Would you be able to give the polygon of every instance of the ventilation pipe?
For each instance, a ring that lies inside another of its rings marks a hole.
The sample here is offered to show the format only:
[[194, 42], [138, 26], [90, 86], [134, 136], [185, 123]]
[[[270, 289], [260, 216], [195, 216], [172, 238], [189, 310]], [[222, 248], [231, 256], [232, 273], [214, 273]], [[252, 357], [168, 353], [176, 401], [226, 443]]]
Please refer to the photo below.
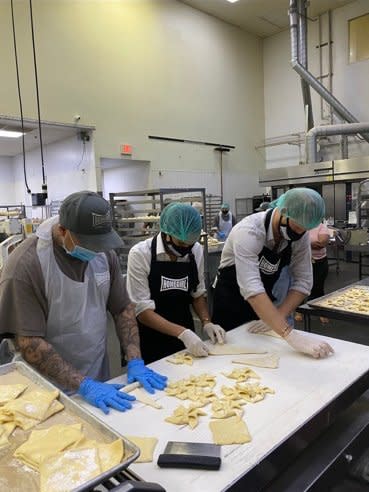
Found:
[[[299, 14], [299, 20], [298, 31], [299, 35], [298, 42], [298, 60], [306, 70], [308, 65], [307, 56], [307, 0], [298, 0], [297, 6]], [[312, 105], [310, 87], [308, 83], [301, 77], [301, 84], [303, 99], [304, 108], [308, 109], [307, 110], [307, 131], [314, 127], [314, 123]]]
[[310, 130], [306, 135], [306, 141], [305, 139], [306, 148], [307, 162], [318, 162], [317, 138], [323, 136], [342, 135], [365, 134], [365, 132], [369, 132], [369, 123], [367, 122], [365, 123], [352, 123], [346, 124], [328, 125], [315, 127]]
[[[298, 29], [298, 15], [297, 0], [290, 0], [290, 7], [289, 11], [290, 23], [291, 47], [291, 63], [293, 68], [301, 77], [305, 81], [329, 104], [330, 104], [337, 115], [350, 123], [360, 123], [334, 96], [299, 62], [298, 53], [298, 38], [299, 34]], [[365, 133], [361, 136], [369, 143], [369, 135]], [[307, 46], [300, 39], [300, 44]], [[342, 125], [331, 125], [337, 127]], [[336, 135], [342, 133], [337, 131]]]

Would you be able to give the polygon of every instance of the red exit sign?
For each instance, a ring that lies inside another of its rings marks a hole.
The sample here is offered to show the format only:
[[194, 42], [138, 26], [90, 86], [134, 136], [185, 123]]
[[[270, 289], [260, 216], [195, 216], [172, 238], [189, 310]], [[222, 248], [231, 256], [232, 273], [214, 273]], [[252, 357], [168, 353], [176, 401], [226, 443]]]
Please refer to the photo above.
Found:
[[132, 145], [128, 144], [122, 144], [121, 147], [121, 151], [120, 149], [121, 155], [132, 155]]

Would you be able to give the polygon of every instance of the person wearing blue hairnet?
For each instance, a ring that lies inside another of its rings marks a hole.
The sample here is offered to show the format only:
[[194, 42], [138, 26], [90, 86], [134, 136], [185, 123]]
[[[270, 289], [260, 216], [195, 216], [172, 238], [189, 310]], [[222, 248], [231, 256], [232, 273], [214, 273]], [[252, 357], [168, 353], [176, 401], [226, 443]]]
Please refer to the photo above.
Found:
[[190, 309], [191, 304], [202, 322], [203, 330], [213, 343], [225, 343], [225, 332], [222, 327], [211, 322], [205, 295], [203, 248], [197, 241], [200, 237], [202, 224], [199, 212], [189, 204], [172, 202], [163, 209], [160, 218], [160, 233], [133, 246], [128, 255], [127, 286], [131, 300], [136, 306], [136, 314], [139, 326], [141, 350], [144, 361], [148, 363], [172, 354], [186, 347], [191, 354], [198, 357], [207, 356], [209, 351], [208, 347], [194, 331], [194, 324]]
[[[295, 188], [289, 190], [269, 205], [270, 209], [246, 217], [232, 229], [223, 249], [215, 287], [213, 321], [220, 324], [228, 330], [253, 320], [259, 320], [249, 324], [248, 329], [252, 332], [273, 330], [282, 337], [296, 350], [310, 355], [316, 358], [329, 356], [333, 351], [331, 346], [316, 336], [294, 330], [286, 319], [310, 292], [313, 284], [310, 243], [307, 231], [317, 226], [324, 216], [325, 208], [323, 199], [316, 191], [306, 188]], [[287, 266], [290, 269], [285, 281], [286, 292], [284, 300], [279, 299], [278, 306], [274, 304], [277, 286], [282, 270], [284, 273]]]

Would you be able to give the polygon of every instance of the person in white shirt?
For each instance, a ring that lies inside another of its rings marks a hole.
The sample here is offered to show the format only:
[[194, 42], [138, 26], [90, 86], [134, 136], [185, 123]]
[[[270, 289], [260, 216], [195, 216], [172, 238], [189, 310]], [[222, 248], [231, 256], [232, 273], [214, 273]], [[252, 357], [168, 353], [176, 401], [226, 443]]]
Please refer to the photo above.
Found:
[[[269, 210], [251, 215], [245, 218], [232, 229], [223, 249], [214, 294], [213, 322], [221, 324], [227, 331], [251, 320], [262, 320], [250, 325], [250, 332], [273, 330], [280, 335], [295, 349], [318, 358], [327, 356], [334, 351], [330, 345], [310, 334], [298, 332], [289, 325], [287, 318], [310, 292], [313, 283], [309, 235], [305, 232], [315, 227], [320, 223], [324, 215], [325, 207], [323, 199], [316, 191], [306, 188], [296, 188], [289, 190], [272, 203]], [[273, 291], [282, 271], [289, 266], [290, 284], [283, 302], [277, 307], [272, 303], [275, 299]]]
[[225, 339], [225, 330], [211, 322], [205, 294], [203, 247], [197, 242], [200, 236], [202, 224], [200, 215], [196, 209], [190, 205], [173, 201], [165, 207], [160, 217], [160, 234], [134, 245], [128, 254], [127, 279], [127, 287], [131, 299], [135, 306], [139, 328], [142, 357], [146, 363], [162, 358], [183, 349], [183, 345], [195, 356], [207, 356], [209, 351], [207, 346], [194, 331], [194, 324], [190, 308], [191, 304], [201, 321], [204, 331], [213, 342], [223, 343]]

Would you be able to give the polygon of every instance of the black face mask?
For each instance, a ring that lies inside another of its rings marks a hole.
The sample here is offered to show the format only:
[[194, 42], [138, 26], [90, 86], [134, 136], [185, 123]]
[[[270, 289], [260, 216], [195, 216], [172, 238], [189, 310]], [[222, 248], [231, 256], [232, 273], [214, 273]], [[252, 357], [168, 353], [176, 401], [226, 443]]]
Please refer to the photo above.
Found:
[[194, 244], [187, 246], [178, 246], [173, 243], [171, 239], [168, 242], [166, 239], [166, 244], [168, 251], [178, 257], [183, 257], [190, 253], [191, 253], [193, 245]]
[[222, 214], [225, 215], [227, 215], [229, 211], [230, 210], [222, 210]]
[[302, 238], [306, 231], [299, 233], [296, 232], [290, 227], [289, 222], [289, 218], [287, 218], [287, 222], [288, 223], [284, 224], [281, 223], [282, 219], [282, 215], [279, 222], [279, 227], [282, 237], [288, 241], [293, 241], [291, 242], [297, 241]]

